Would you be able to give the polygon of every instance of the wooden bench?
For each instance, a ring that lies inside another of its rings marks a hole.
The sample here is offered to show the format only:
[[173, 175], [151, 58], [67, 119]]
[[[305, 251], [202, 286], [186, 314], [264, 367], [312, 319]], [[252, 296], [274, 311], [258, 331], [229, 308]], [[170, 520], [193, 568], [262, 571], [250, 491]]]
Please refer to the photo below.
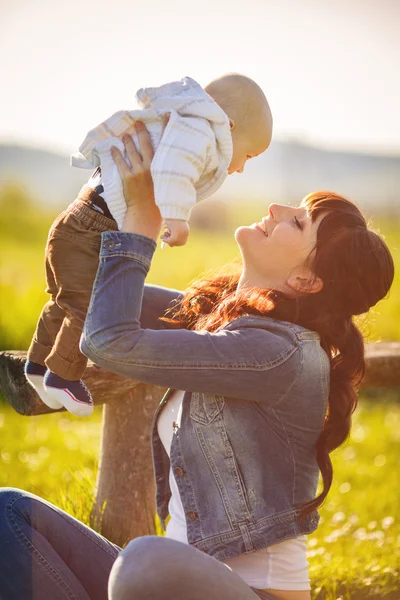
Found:
[[[107, 538], [120, 545], [135, 537], [148, 534], [154, 534], [155, 492], [151, 455], [150, 432], [153, 415], [166, 389], [126, 379], [102, 369], [90, 362], [85, 373], [84, 380], [92, 394], [95, 404], [103, 404], [102, 432], [95, 503], [92, 514], [92, 524]], [[27, 352], [15, 351], [0, 352], [0, 387], [8, 403], [21, 415], [32, 416], [54, 412], [42, 403], [34, 390], [26, 381], [23, 371]], [[362, 388], [387, 388], [400, 387], [400, 342], [382, 342], [366, 345], [366, 375]]]

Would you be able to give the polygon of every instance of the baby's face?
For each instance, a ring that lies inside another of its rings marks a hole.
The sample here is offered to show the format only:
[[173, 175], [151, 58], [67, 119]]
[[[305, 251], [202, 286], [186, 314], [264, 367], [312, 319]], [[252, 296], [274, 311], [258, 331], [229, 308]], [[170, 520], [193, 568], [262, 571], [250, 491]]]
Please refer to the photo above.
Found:
[[267, 121], [259, 123], [259, 128], [252, 130], [242, 131], [232, 130], [233, 154], [231, 162], [228, 169], [228, 174], [232, 174], [236, 172], [241, 173], [243, 172], [246, 162], [251, 158], [253, 158], [264, 152], [270, 145], [272, 134], [272, 129], [270, 123]]

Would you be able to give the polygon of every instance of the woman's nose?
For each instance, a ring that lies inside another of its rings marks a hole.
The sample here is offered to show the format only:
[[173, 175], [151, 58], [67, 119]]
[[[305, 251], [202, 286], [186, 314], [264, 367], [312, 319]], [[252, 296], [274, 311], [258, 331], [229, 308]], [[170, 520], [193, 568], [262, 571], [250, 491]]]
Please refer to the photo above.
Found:
[[295, 214], [298, 212], [303, 212], [300, 209], [286, 205], [282, 205], [273, 203], [269, 207], [269, 216], [276, 221], [284, 220], [293, 218], [293, 214]]
[[271, 203], [269, 207], [269, 214], [273, 220], [274, 219], [275, 219], [278, 213], [279, 207], [279, 205], [274, 203]]

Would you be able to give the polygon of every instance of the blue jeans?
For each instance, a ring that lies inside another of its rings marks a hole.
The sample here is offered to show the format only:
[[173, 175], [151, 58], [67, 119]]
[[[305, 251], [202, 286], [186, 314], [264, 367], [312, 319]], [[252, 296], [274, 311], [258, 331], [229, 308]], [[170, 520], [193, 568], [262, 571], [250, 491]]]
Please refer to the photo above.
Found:
[[123, 550], [58, 508], [34, 495], [17, 489], [3, 488], [0, 492], [0, 600], [108, 600], [205, 600], [255, 600], [259, 597], [273, 600], [268, 594], [255, 592], [238, 576], [216, 559], [185, 544], [161, 537], [145, 536], [134, 540]]

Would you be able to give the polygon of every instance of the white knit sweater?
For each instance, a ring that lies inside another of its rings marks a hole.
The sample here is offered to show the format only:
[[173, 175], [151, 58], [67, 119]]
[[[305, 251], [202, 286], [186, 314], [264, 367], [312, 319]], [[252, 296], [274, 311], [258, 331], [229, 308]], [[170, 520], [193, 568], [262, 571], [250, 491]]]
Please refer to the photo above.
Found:
[[[180, 81], [166, 84], [160, 87], [139, 89], [136, 96], [139, 109], [118, 112], [89, 132], [79, 149], [79, 154], [71, 155], [71, 165], [83, 168], [101, 167], [104, 192], [103, 196], [120, 229], [122, 226], [126, 211], [121, 179], [110, 152], [112, 146], [116, 146], [127, 159], [121, 137], [125, 133], [131, 133], [137, 148], [139, 143], [133, 126], [136, 120], [142, 121], [148, 129], [155, 154], [151, 165], [156, 201], [163, 218], [187, 220], [195, 203], [210, 196], [221, 186], [227, 175], [227, 170], [231, 161], [233, 149], [228, 117], [225, 113], [197, 82], [187, 76]], [[170, 119], [162, 137], [163, 116], [166, 112], [171, 114]]]

